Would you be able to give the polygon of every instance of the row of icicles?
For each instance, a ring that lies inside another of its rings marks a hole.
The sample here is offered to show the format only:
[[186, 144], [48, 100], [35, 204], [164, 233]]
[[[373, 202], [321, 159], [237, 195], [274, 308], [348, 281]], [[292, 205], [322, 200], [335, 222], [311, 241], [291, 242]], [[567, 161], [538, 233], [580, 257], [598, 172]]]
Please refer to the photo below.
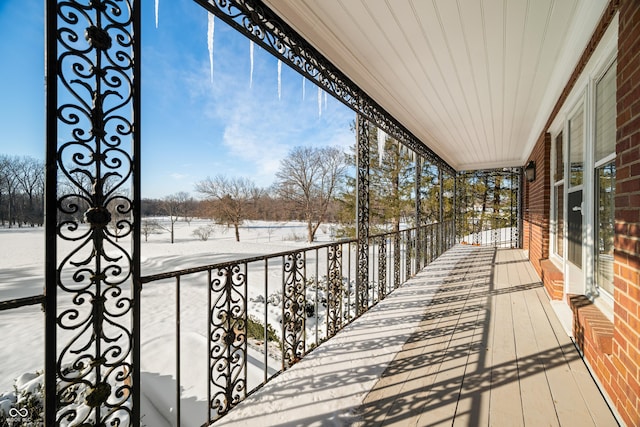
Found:
[[[207, 40], [210, 68], [210, 79], [213, 84], [214, 68], [214, 41], [215, 17], [212, 13], [208, 13]], [[382, 129], [378, 128], [377, 140], [378, 144], [379, 162], [382, 163], [385, 147], [386, 134]], [[318, 110], [319, 117], [322, 117], [323, 103], [323, 98], [325, 110], [327, 106], [327, 94], [318, 86], [317, 90]], [[249, 84], [251, 89], [253, 82], [254, 58], [254, 42], [250, 39], [250, 80]], [[277, 64], [278, 99], [280, 100], [282, 95], [282, 83], [281, 79], [282, 67], [282, 62], [279, 58]], [[155, 25], [158, 29], [159, 0], [155, 0]], [[306, 78], [302, 75], [302, 97], [305, 101], [306, 93]], [[404, 145], [400, 144], [401, 149], [405, 148]], [[415, 160], [415, 153], [411, 150], [412, 153]]]
[[[208, 12], [207, 39], [207, 43], [209, 56], [210, 72], [210, 79], [213, 84], [214, 68], [214, 44], [215, 16]], [[323, 99], [324, 101], [324, 109], [327, 109], [327, 94], [318, 86], [318, 93], [317, 97], [318, 101], [318, 113], [321, 117], [323, 108]], [[278, 99], [280, 100], [282, 96], [282, 62], [279, 58], [277, 64]], [[249, 84], [251, 89], [253, 83], [254, 59], [254, 42], [250, 39], [250, 79]], [[159, 0], [155, 0], [155, 25], [158, 29]], [[306, 87], [305, 89], [306, 79], [303, 75], [302, 80], [302, 96], [304, 101], [306, 98]]]

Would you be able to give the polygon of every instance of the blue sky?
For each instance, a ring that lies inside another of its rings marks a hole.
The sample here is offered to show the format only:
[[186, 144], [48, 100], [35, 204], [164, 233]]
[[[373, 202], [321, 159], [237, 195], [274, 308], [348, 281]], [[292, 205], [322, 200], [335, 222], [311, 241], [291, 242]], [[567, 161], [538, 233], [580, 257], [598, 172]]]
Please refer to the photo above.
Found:
[[[272, 184], [280, 161], [292, 147], [301, 145], [349, 147], [353, 144], [354, 136], [348, 127], [355, 117], [354, 113], [330, 96], [321, 96], [322, 106], [319, 112], [317, 87], [309, 81], [304, 82], [305, 96], [303, 100], [303, 77], [283, 64], [281, 76], [281, 97], [278, 96], [277, 60], [255, 45], [253, 83], [250, 88], [250, 42], [220, 20], [215, 20], [214, 78], [211, 82], [207, 38], [207, 13], [191, 0], [159, 0], [158, 29], [155, 25], [154, 0], [143, 1], [142, 90], [142, 189], [144, 197], [158, 197], [184, 190], [195, 196], [192, 184], [206, 177], [221, 174], [233, 177], [243, 176], [253, 179], [260, 187]], [[6, 67], [0, 67], [0, 153], [44, 158], [43, 23], [43, 0], [0, 0], [0, 54]]]

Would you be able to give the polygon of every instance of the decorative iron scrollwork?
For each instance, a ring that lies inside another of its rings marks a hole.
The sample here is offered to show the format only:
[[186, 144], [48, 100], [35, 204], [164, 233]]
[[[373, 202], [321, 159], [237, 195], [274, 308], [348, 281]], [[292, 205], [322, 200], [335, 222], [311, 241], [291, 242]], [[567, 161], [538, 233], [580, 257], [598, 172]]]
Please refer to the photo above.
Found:
[[[507, 247], [520, 247], [518, 231], [521, 214], [521, 168], [509, 168], [505, 169], [467, 171], [458, 173], [456, 180], [456, 214], [454, 230], [461, 240], [476, 245], [487, 245]], [[482, 211], [473, 207], [482, 205]]]
[[405, 261], [405, 280], [408, 280], [412, 276], [411, 271], [412, 273], [411, 264], [412, 258], [414, 254], [414, 239], [412, 238], [412, 234], [411, 230], [407, 230], [405, 234], [405, 250], [406, 254]]
[[245, 295], [246, 275], [243, 271], [240, 264], [233, 264], [218, 270], [210, 285], [211, 299], [210, 315], [211, 331], [209, 338], [211, 343], [209, 358], [209, 381], [211, 385], [211, 399], [209, 403], [209, 408], [214, 411], [217, 418], [223, 415], [240, 402], [246, 395], [246, 378], [247, 316]]
[[415, 165], [415, 214], [416, 240], [415, 269], [417, 273], [422, 267], [423, 244], [422, 237], [422, 216], [421, 199], [422, 171], [422, 160], [420, 156], [416, 156]]
[[367, 121], [360, 113], [357, 118], [357, 204], [356, 208], [357, 212], [357, 270], [356, 293], [356, 315], [360, 315], [366, 311], [369, 305], [369, 277], [368, 275], [369, 265], [369, 174], [370, 150], [369, 141], [369, 127]]
[[400, 267], [401, 255], [400, 236], [400, 232], [395, 232], [394, 235], [393, 263], [394, 279], [394, 289], [400, 287]]
[[328, 281], [327, 304], [327, 320], [328, 336], [333, 336], [341, 329], [342, 323], [341, 308], [342, 310], [342, 252], [340, 244], [332, 245], [327, 248], [328, 254]]
[[299, 251], [284, 256], [283, 311], [282, 321], [283, 325], [283, 356], [287, 367], [291, 366], [301, 359], [305, 351], [305, 345], [304, 338], [306, 311], [305, 286], [306, 281], [305, 274], [305, 252]]
[[[56, 317], [58, 346], [55, 372], [47, 371], [48, 399], [55, 399], [54, 407], [47, 403], [47, 422], [101, 425], [120, 425], [137, 424], [131, 399], [133, 370], [138, 368], [132, 356], [134, 336], [132, 322], [134, 302], [132, 284], [134, 260], [130, 250], [122, 246], [120, 240], [135, 241], [133, 203], [129, 197], [134, 166], [132, 154], [134, 95], [133, 29], [134, 25], [133, 6], [129, 0], [116, 1], [58, 1], [55, 15], [48, 14], [48, 23], [56, 29], [56, 39], [48, 41], [47, 54], [56, 59], [57, 74], [47, 76], [52, 93], [57, 95], [55, 121], [49, 120], [47, 151], [55, 154], [59, 194], [48, 193], [47, 200], [57, 208], [57, 240], [72, 246], [68, 253], [48, 253], [48, 259], [58, 259], [55, 282], [58, 289], [50, 279], [47, 293], [57, 294], [57, 303], [46, 310]], [[50, 393], [55, 383], [59, 385], [56, 393]]]
[[386, 236], [382, 236], [379, 238], [378, 253], [378, 300], [383, 300], [386, 296], [387, 270], [387, 261], [386, 263], [387, 251]]

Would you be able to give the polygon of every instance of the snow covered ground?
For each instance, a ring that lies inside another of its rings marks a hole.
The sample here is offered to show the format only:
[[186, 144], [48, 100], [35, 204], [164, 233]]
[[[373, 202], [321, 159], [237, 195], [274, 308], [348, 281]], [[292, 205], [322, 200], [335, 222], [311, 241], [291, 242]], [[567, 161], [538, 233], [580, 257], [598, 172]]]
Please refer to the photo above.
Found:
[[[304, 239], [306, 231], [304, 223], [295, 222], [279, 223], [249, 222], [240, 231], [241, 242], [235, 242], [234, 232], [216, 225], [212, 234], [206, 242], [193, 235], [193, 230], [211, 223], [203, 220], [193, 220], [190, 224], [178, 222], [175, 229], [175, 243], [171, 244], [168, 232], [150, 235], [147, 242], [142, 241], [142, 272], [144, 276], [230, 260], [291, 250], [308, 246]], [[142, 348], [143, 425], [156, 426], [170, 425], [175, 415], [176, 364], [175, 360], [176, 332], [176, 285], [172, 279], [145, 285], [142, 294], [141, 340]], [[182, 420], [184, 425], [200, 425], [206, 415], [207, 373], [207, 288], [206, 273], [185, 277], [180, 283]], [[0, 393], [13, 390], [14, 380], [28, 373], [21, 381], [33, 380], [30, 374], [43, 369], [44, 316], [39, 305], [0, 312]], [[0, 300], [41, 294], [43, 289], [44, 261], [44, 231], [40, 228], [0, 229]], [[260, 297], [264, 298], [264, 266], [250, 265], [248, 271], [249, 295], [249, 312], [259, 319], [264, 319], [264, 304], [259, 303]], [[256, 386], [263, 380], [264, 354], [256, 347], [249, 350], [248, 389]], [[281, 282], [276, 278], [283, 268], [275, 262], [266, 273], [275, 280], [269, 282], [268, 295], [276, 294]], [[318, 260], [308, 259], [307, 277], [314, 276], [322, 277], [326, 267], [320, 256]], [[318, 231], [315, 244], [330, 241], [330, 226], [322, 226]], [[282, 362], [273, 354], [268, 359], [269, 375], [280, 369]], [[276, 307], [269, 307], [269, 323], [276, 324], [281, 314]], [[307, 323], [307, 341], [315, 341], [315, 325], [312, 321]], [[318, 324], [318, 330], [324, 329], [324, 324]]]

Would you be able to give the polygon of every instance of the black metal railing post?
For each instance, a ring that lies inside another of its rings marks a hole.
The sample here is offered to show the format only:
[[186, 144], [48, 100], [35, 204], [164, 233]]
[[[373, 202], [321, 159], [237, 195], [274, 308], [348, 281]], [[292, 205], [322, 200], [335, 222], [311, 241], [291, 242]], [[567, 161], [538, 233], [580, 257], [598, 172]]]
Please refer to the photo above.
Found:
[[133, 232], [131, 240], [131, 264], [133, 293], [132, 316], [132, 330], [133, 338], [131, 358], [132, 368], [132, 425], [139, 426], [142, 415], [140, 411], [141, 393], [141, 377], [140, 373], [141, 359], [141, 296], [142, 286], [140, 280], [142, 275], [141, 268], [141, 207], [142, 195], [141, 191], [142, 181], [141, 164], [142, 136], [141, 132], [142, 126], [141, 92], [142, 44], [141, 1], [134, 0], [132, 6], [132, 47], [133, 55], [132, 74], [133, 78], [132, 87], [132, 170], [132, 187], [131, 192], [132, 226]]
[[176, 343], [176, 386], [176, 425], [181, 426], [181, 348], [181, 306], [180, 295], [181, 291], [180, 286], [180, 280], [181, 276], [177, 276], [175, 281], [176, 285], [176, 297], [175, 301], [176, 307], [175, 323]]
[[457, 230], [457, 223], [459, 214], [458, 209], [458, 184], [457, 173], [458, 172], [454, 173], [452, 178], [453, 180], [453, 196], [452, 213], [452, 217], [451, 219], [453, 223], [452, 237], [453, 241], [452, 243], [459, 241], [457, 237], [458, 237]]
[[357, 134], [357, 139], [356, 172], [357, 176], [356, 193], [356, 227], [357, 249], [356, 263], [357, 267], [356, 290], [356, 317], [365, 312], [368, 306], [369, 282], [369, 172], [370, 150], [369, 143], [369, 128], [367, 120], [360, 114], [358, 114], [356, 126]]
[[387, 253], [386, 244], [387, 235], [379, 237], [378, 254], [378, 297], [377, 295], [378, 302], [386, 297], [386, 284], [387, 270], [386, 257]]
[[438, 236], [439, 234], [438, 242], [439, 240], [437, 256], [442, 254], [444, 250], [444, 246], [443, 242], [444, 230], [443, 228], [444, 224], [444, 202], [443, 198], [444, 194], [443, 169], [442, 164], [438, 163], [438, 172], [439, 194], [439, 231]]
[[422, 233], [421, 202], [421, 179], [422, 159], [417, 153], [415, 156], [415, 216], [416, 240], [415, 269], [416, 273], [419, 272], [422, 267], [422, 254], [423, 250], [422, 245]]
[[45, 382], [45, 425], [53, 426], [56, 422], [57, 398], [56, 394], [57, 334], [57, 167], [57, 85], [58, 65], [57, 42], [57, 2], [49, 0], [46, 4], [45, 32], [46, 68], [46, 142], [45, 179], [45, 295]]
[[400, 236], [400, 232], [396, 231], [393, 235], [393, 243], [394, 241], [393, 250], [393, 269], [394, 273], [393, 284], [394, 289], [400, 286], [401, 281], [400, 276], [401, 276], [400, 267], [401, 255]]

